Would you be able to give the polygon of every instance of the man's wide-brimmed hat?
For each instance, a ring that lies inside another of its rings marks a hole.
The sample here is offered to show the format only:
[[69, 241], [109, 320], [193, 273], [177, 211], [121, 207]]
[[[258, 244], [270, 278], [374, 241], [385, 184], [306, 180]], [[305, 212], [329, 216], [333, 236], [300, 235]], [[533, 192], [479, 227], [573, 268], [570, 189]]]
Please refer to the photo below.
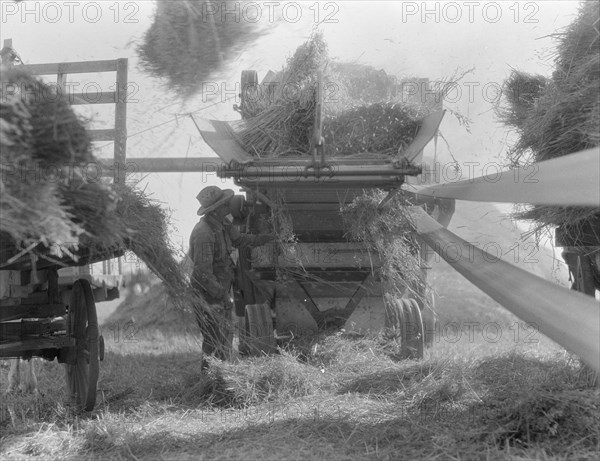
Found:
[[234, 195], [234, 191], [230, 189], [223, 190], [216, 186], [207, 186], [199, 192], [196, 198], [200, 203], [201, 207], [197, 211], [197, 215], [203, 215], [217, 208], [224, 203], [231, 199]]

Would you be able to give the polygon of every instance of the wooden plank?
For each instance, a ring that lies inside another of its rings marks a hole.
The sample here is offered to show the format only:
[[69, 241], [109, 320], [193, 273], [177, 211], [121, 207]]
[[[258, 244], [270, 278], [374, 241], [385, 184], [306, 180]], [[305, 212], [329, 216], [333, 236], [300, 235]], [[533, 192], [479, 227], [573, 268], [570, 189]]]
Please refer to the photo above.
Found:
[[[341, 270], [337, 269], [317, 270], [306, 269], [306, 273], [299, 268], [297, 274], [288, 269], [287, 273], [291, 278], [295, 277], [304, 280], [309, 279], [322, 280], [333, 283], [347, 282], [360, 283], [371, 271], [359, 270]], [[273, 269], [261, 270], [252, 271], [259, 280], [272, 281], [277, 280], [277, 272]]]
[[36, 336], [47, 335], [62, 331], [66, 331], [66, 322], [63, 317], [58, 321], [50, 321], [50, 319], [44, 319], [40, 321], [10, 322], [4, 322], [0, 323], [0, 337], [3, 340], [19, 340], [24, 336]]
[[358, 283], [354, 282], [339, 282], [317, 281], [307, 277], [302, 283], [310, 295], [315, 299], [324, 297], [331, 298], [349, 298], [356, 292]]
[[74, 105], [102, 104], [116, 104], [117, 93], [113, 91], [108, 91], [106, 92], [91, 92], [87, 94], [81, 93], [72, 93], [68, 94], [68, 98], [69, 104]]
[[285, 203], [285, 209], [289, 211], [324, 211], [335, 212], [339, 213], [341, 205], [338, 203]]
[[294, 245], [283, 245], [279, 250], [275, 244], [269, 244], [252, 249], [251, 261], [254, 268], [279, 266], [277, 267], [334, 268], [370, 268], [379, 266], [380, 260], [377, 254], [367, 252], [359, 243], [299, 243]]
[[65, 336], [57, 336], [55, 337], [39, 338], [3, 343], [0, 344], [0, 356], [5, 357], [15, 357], [19, 355], [12, 355], [20, 352], [33, 351], [37, 351], [43, 349], [50, 349], [67, 347], [71, 347], [75, 345], [75, 339]]
[[[126, 120], [127, 112], [128, 70], [128, 59], [119, 59], [117, 62], [117, 94], [115, 112], [115, 132], [114, 155], [114, 161], [119, 164], [125, 165], [126, 159], [126, 152], [127, 130]], [[116, 180], [124, 180], [126, 176], [121, 177], [118, 173]]]
[[593, 369], [600, 371], [600, 308], [594, 298], [549, 282], [504, 261], [472, 245], [441, 226], [420, 207], [410, 207], [409, 211], [415, 223], [418, 235], [437, 253], [462, 275], [509, 311], [570, 351], [578, 355]]
[[102, 141], [114, 141], [115, 137], [115, 129], [94, 129], [92, 130], [88, 130], [88, 134], [89, 134], [93, 142]]
[[289, 215], [292, 221], [294, 232], [311, 231], [325, 231], [344, 230], [343, 220], [338, 208], [337, 210], [319, 210], [311, 211], [307, 210], [301, 211], [290, 211]]
[[[42, 291], [40, 292], [36, 292], [28, 294], [27, 297], [19, 297], [11, 298], [19, 300], [14, 304], [25, 305], [48, 304], [50, 304], [47, 291]], [[11, 305], [10, 301], [2, 304], [2, 306], [9, 306]]]
[[353, 188], [335, 189], [310, 188], [297, 189], [287, 189], [279, 191], [283, 200], [287, 206], [297, 202], [317, 204], [318, 203], [325, 203], [338, 204], [338, 208], [342, 204], [351, 202], [356, 198], [362, 195], [364, 191]]
[[117, 60], [99, 60], [95, 61], [72, 62], [62, 63], [33, 64], [27, 65], [17, 66], [14, 68], [25, 70], [34, 75], [68, 74], [81, 73], [92, 73], [117, 71]]
[[423, 187], [414, 186], [418, 197], [422, 195], [463, 200], [491, 202], [524, 203], [543, 205], [583, 206], [600, 207], [600, 147], [587, 150], [546, 161], [535, 163], [530, 166], [501, 172], [496, 171], [485, 176], [455, 182]]
[[16, 320], [26, 318], [44, 318], [61, 316], [66, 314], [66, 306], [63, 304], [21, 304], [17, 305], [0, 307], [0, 321]]

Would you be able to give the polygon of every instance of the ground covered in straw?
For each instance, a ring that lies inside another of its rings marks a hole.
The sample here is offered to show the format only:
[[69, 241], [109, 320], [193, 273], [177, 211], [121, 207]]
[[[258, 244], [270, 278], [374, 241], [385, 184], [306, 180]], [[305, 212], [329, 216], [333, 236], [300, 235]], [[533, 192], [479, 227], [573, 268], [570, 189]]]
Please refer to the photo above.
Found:
[[[196, 332], [186, 319], [173, 318], [158, 327], [142, 320], [145, 315], [159, 317], [166, 307], [154, 284], [145, 295], [127, 297], [127, 312], [105, 318], [103, 330], [108, 350], [102, 365], [97, 408], [91, 415], [78, 415], [63, 403], [63, 372], [57, 363], [39, 363], [40, 398], [15, 395], [4, 397], [0, 415], [0, 456], [4, 459], [244, 459], [312, 459], [368, 459], [447, 460], [530, 459], [551, 460], [598, 459], [600, 414], [598, 389], [587, 387], [577, 360], [541, 335], [518, 326], [515, 319], [484, 300], [469, 296], [469, 287], [453, 281], [452, 289], [463, 292], [463, 297], [442, 297], [440, 323], [424, 361], [397, 361], [394, 344], [382, 342], [380, 335], [362, 336], [342, 331], [332, 332], [282, 345], [279, 355], [224, 363], [213, 361], [207, 373], [200, 372], [200, 346]], [[494, 321], [503, 333], [498, 337], [480, 326]], [[460, 336], [452, 329], [455, 323], [463, 326]], [[468, 321], [481, 324], [469, 331]]]

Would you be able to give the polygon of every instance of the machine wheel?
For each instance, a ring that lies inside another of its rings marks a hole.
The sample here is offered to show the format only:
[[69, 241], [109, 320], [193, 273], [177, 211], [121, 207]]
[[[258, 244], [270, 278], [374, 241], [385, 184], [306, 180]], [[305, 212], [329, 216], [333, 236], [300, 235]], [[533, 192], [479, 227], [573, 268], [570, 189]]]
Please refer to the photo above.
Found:
[[81, 279], [74, 282], [69, 307], [69, 330], [75, 341], [75, 351], [73, 363], [66, 363], [67, 389], [70, 397], [81, 407], [86, 411], [91, 411], [94, 407], [96, 399], [96, 390], [99, 373], [99, 332], [96, 309], [91, 287], [87, 280]]
[[260, 355], [273, 353], [276, 349], [276, 343], [274, 335], [273, 323], [271, 315], [271, 310], [268, 304], [264, 303], [262, 304], [252, 304], [246, 305], [245, 325], [246, 334], [245, 339], [245, 347], [247, 355]]
[[424, 343], [423, 325], [420, 310], [417, 302], [413, 299], [406, 299], [402, 298], [396, 300], [386, 308], [385, 327], [394, 337], [399, 332], [402, 358], [411, 359], [419, 359], [423, 357]]
[[424, 354], [424, 328], [420, 309], [416, 300], [412, 298], [402, 300], [405, 304], [408, 315], [407, 316], [407, 334], [406, 347], [409, 358], [418, 359], [422, 359]]

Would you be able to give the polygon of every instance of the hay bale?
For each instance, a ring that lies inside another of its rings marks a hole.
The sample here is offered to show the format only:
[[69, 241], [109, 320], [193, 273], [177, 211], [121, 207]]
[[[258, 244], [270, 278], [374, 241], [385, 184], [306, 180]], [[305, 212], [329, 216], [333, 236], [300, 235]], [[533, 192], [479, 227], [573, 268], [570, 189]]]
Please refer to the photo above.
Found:
[[[514, 71], [506, 82], [507, 94], [507, 106], [500, 109], [499, 116], [504, 123], [517, 129], [520, 137], [508, 154], [509, 161], [515, 166], [532, 161], [537, 162], [554, 158], [598, 146], [600, 141], [600, 56], [597, 51], [600, 40], [596, 26], [600, 20], [600, 5], [596, 2], [582, 2], [578, 16], [563, 34], [558, 35], [558, 45], [555, 57], [556, 68], [551, 79], [545, 80], [538, 76], [530, 76]], [[593, 208], [537, 206], [516, 214], [517, 218], [537, 221], [540, 226], [569, 224], [577, 226], [582, 225], [591, 218], [600, 219], [599, 211]], [[521, 91], [524, 85], [524, 97], [514, 97], [514, 88]]]
[[177, 1], [159, 0], [153, 23], [144, 36], [142, 43], [137, 49], [144, 70], [154, 77], [167, 79], [170, 86], [183, 97], [189, 97], [201, 89], [202, 83], [241, 47], [249, 44], [260, 35], [255, 24], [240, 17], [240, 3], [232, 0], [217, 2], [198, 0], [183, 0]]

